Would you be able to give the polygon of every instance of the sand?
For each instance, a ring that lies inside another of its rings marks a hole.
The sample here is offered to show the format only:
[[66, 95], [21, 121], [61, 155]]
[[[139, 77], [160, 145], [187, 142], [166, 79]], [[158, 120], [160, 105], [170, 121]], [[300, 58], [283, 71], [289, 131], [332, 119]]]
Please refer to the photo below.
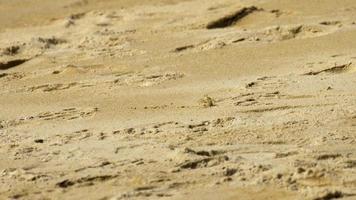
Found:
[[356, 199], [356, 7], [355, 0], [183, 0], [66, 0], [60, 1], [38, 0], [0, 0], [0, 199], [83, 199], [108, 200], [131, 199], [264, 199], [311, 199], [315, 200], [344, 199]]

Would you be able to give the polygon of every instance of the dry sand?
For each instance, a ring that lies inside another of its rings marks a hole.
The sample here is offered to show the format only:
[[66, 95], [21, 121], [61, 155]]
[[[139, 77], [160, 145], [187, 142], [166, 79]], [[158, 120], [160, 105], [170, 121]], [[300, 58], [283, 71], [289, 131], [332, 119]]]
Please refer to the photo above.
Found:
[[0, 199], [98, 199], [102, 200], [137, 199], [303, 199], [326, 200], [339, 198], [356, 200], [356, 0], [119, 0], [65, 0], [61, 1], [41, 0], [0, 0]]

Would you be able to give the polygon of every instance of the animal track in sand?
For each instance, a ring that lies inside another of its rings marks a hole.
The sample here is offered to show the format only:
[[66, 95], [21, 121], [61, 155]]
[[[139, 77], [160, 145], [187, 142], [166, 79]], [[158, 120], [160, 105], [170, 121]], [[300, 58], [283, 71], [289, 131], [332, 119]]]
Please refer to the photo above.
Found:
[[[110, 81], [110, 79], [108, 80], [104, 79], [104, 80], [93, 81], [91, 77], [87, 79], [80, 82], [58, 83], [52, 83], [40, 85], [32, 86], [28, 86], [22, 89], [17, 90], [14, 92], [35, 92], [39, 91], [44, 92], [53, 92], [71, 89], [78, 88], [83, 88], [92, 87], [98, 84], [103, 83]], [[73, 75], [89, 73], [94, 74], [96, 73], [98, 69], [97, 66], [101, 67], [101, 65], [95, 65], [79, 67], [72, 65], [68, 65], [64, 67], [63, 68], [54, 70], [51, 74], [56, 75], [64, 75], [73, 76]], [[105, 71], [106, 69], [102, 70]]]
[[161, 123], [144, 126], [128, 128], [114, 131], [112, 133], [113, 135], [132, 136], [144, 135], [151, 136], [166, 134], [166, 135], [183, 133], [186, 134], [202, 133], [208, 131], [225, 128], [227, 129], [233, 125], [235, 118], [233, 117], [225, 117], [223, 118], [218, 118], [213, 120], [198, 122], [200, 123], [190, 123], [170, 122]]
[[2, 172], [2, 177], [7, 177], [12, 179], [13, 180], [19, 180], [31, 182], [42, 181], [48, 181], [52, 179], [52, 177], [43, 173], [39, 172], [32, 172], [25, 169], [7, 168], [9, 169], [4, 169]]
[[34, 86], [27, 89], [28, 92], [33, 92], [39, 90], [45, 92], [49, 92], [63, 90], [69, 89], [78, 85], [78, 83], [74, 82], [75, 83], [63, 84], [47, 84], [38, 86]]
[[56, 183], [56, 186], [60, 188], [67, 188], [72, 187], [76, 185], [82, 186], [89, 186], [97, 184], [95, 183], [100, 183], [109, 181], [114, 179], [118, 177], [120, 175], [98, 175], [96, 176], [90, 176], [84, 177], [77, 179], [69, 180], [71, 179], [66, 179], [60, 182]]
[[[71, 89], [78, 89], [83, 88], [94, 87], [95, 85], [95, 84], [88, 82], [74, 82], [70, 83], [60, 83], [46, 84], [42, 85], [25, 87], [26, 88], [16, 90], [14, 91], [15, 93], [30, 92], [56, 92]], [[10, 90], [8, 90], [4, 92], [13, 92]]]
[[93, 136], [94, 134], [93, 132], [88, 130], [89, 129], [84, 129], [77, 131], [67, 134], [60, 134], [56, 135], [56, 136], [60, 142], [61, 143], [56, 143], [52, 145], [60, 145], [60, 146], [64, 144], [70, 144], [68, 143], [78, 142], [89, 138]]
[[[334, 105], [337, 105], [337, 101], [331, 101], [324, 103], [325, 99], [318, 95], [311, 95], [311, 93], [303, 93], [297, 94], [292, 92], [289, 88], [293, 88], [300, 79], [300, 75], [291, 75], [288, 79], [279, 77], [262, 77], [250, 82], [248, 82], [242, 90], [246, 90], [244, 92], [240, 92], [237, 96], [231, 96], [223, 99], [218, 103], [222, 105], [232, 105], [236, 107], [238, 113], [251, 114], [269, 114], [273, 115], [275, 113], [288, 113], [294, 110], [303, 113], [318, 109], [328, 109]], [[287, 128], [292, 128], [295, 126], [284, 124], [280, 126]], [[328, 88], [323, 88], [326, 93]]]
[[47, 121], [52, 120], [72, 120], [91, 117], [91, 116], [95, 115], [96, 112], [98, 112], [98, 108], [87, 108], [83, 109], [79, 108], [66, 108], [64, 109], [59, 111], [49, 112], [51, 111], [47, 112], [40, 113], [36, 115], [23, 117], [18, 119], [10, 120], [0, 120], [0, 127], [4, 128], [8, 128], [12, 127], [26, 123], [33, 121], [43, 120]]
[[281, 96], [281, 94], [277, 91], [275, 92], [264, 92], [258, 93], [260, 92], [248, 93], [244, 93], [239, 95], [239, 96], [230, 98], [233, 100], [235, 106], [245, 106], [243, 107], [249, 106], [260, 105], [262, 104], [258, 101], [269, 99], [273, 99], [280, 98]]
[[98, 110], [98, 108], [81, 109], [75, 108], [67, 108], [57, 112], [46, 112], [38, 114], [35, 118], [42, 120], [53, 120], [57, 119], [64, 120], [72, 120], [80, 118], [84, 118], [93, 116]]
[[[174, 72], [154, 73], [147, 73], [139, 72], [137, 73], [121, 73], [114, 75], [107, 75], [105, 74], [99, 77], [94, 83], [91, 79], [81, 81], [83, 82], [60, 83], [56, 83], [33, 86], [26, 87], [23, 89], [16, 90], [15, 92], [54, 92], [72, 89], [77, 89], [91, 87], [95, 86], [99, 84], [107, 84], [108, 87], [120, 85], [121, 86], [129, 86], [148, 87], [161, 84], [161, 83], [180, 79], [184, 77], [183, 73]], [[70, 65], [62, 69], [53, 71], [52, 74], [57, 75], [61, 74], [68, 75], [80, 74], [89, 73], [98, 75], [97, 70], [103, 70], [104, 74], [106, 69], [96, 69], [97, 66], [79, 67]], [[9, 74], [4, 73], [1, 78], [10, 78]]]

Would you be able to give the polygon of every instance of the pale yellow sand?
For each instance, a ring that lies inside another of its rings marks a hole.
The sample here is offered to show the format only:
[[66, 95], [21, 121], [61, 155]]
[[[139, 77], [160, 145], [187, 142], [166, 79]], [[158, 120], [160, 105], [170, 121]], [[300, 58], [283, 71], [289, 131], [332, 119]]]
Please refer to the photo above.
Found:
[[0, 199], [264, 199], [355, 199], [356, 190], [356, 0], [184, 0], [80, 0], [51, 1], [47, 0], [0, 0]]

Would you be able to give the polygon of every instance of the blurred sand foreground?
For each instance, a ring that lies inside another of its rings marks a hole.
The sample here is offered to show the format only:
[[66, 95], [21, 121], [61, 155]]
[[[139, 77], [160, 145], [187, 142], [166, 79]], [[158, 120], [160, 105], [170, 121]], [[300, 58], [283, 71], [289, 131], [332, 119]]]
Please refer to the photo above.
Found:
[[283, 199], [303, 199], [326, 200], [340, 198], [356, 200], [356, 0], [109, 0], [0, 0], [0, 199], [93, 199], [97, 200], [142, 199], [220, 199], [224, 200]]

